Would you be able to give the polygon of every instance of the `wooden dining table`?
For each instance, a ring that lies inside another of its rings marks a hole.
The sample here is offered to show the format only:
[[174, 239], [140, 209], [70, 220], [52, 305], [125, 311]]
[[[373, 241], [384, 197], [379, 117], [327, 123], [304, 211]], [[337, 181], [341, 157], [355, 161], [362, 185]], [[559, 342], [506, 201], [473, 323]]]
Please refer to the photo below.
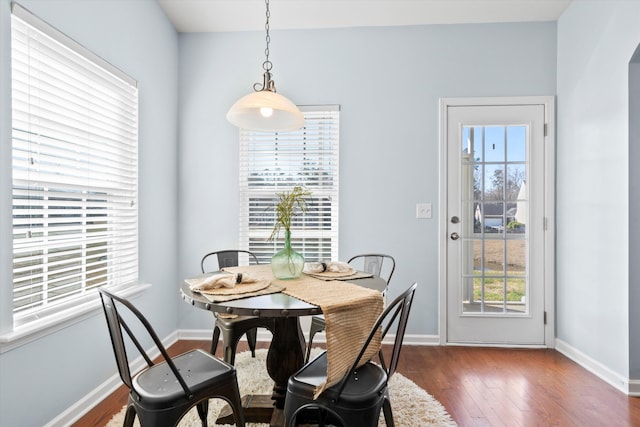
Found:
[[[305, 353], [305, 338], [300, 325], [300, 317], [320, 314], [324, 313], [321, 306], [290, 295], [292, 290], [303, 283], [320, 291], [325, 289], [332, 294], [330, 298], [340, 300], [340, 290], [349, 288], [370, 296], [373, 290], [380, 294], [386, 285], [384, 279], [359, 272], [351, 277], [341, 278], [339, 285], [346, 287], [339, 287], [336, 280], [326, 280], [304, 276], [300, 279], [288, 280], [274, 280], [268, 264], [258, 266], [234, 267], [226, 270], [245, 272], [259, 278], [268, 278], [270, 282], [270, 289], [244, 295], [239, 295], [234, 299], [223, 300], [192, 290], [189, 281], [185, 280], [180, 287], [180, 293], [185, 301], [197, 308], [230, 315], [241, 315], [273, 318], [272, 338], [266, 361], [267, 372], [274, 382], [273, 393], [269, 396], [259, 396], [253, 395], [243, 396], [243, 405], [246, 421], [268, 423], [272, 426], [283, 425], [282, 412], [286, 395], [287, 382], [290, 376], [303, 366]], [[232, 413], [228, 413], [217, 421], [233, 423]], [[353, 342], [345, 345], [354, 346]]]

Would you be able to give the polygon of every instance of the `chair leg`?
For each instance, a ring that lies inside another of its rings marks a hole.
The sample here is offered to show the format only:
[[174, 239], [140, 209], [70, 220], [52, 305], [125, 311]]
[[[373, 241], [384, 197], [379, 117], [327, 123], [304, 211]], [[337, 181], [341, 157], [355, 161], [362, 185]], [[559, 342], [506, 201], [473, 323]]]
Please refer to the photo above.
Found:
[[321, 408], [319, 408], [319, 427], [325, 427], [326, 423], [326, 411], [325, 411]]
[[235, 423], [236, 427], [245, 427], [246, 421], [244, 415], [240, 393], [237, 381], [237, 378], [225, 394], [227, 402], [229, 403], [232, 409]]
[[386, 426], [389, 427], [395, 427], [390, 401], [388, 398], [385, 398], [383, 402], [383, 410], [385, 421]]
[[223, 360], [228, 363], [232, 365], [234, 365], [235, 361], [235, 343], [227, 343], [226, 340], [223, 344]]
[[136, 416], [136, 412], [135, 409], [133, 405], [129, 405], [126, 410], [125, 417], [123, 424], [124, 427], [133, 427]]
[[202, 427], [207, 427], [207, 419], [209, 403], [208, 399], [206, 399], [201, 402], [197, 404], [197, 411], [201, 420]]
[[313, 339], [315, 332], [311, 331], [310, 332], [309, 341], [307, 345], [307, 349], [304, 362], [305, 364], [308, 363], [309, 359], [310, 359], [310, 355]]
[[255, 353], [257, 338], [257, 328], [253, 328], [251, 329], [246, 331], [246, 334], [249, 347], [253, 358], [255, 358]]
[[217, 352], [217, 347], [220, 336], [220, 329], [215, 324], [215, 320], [214, 322], [214, 326], [210, 353], [215, 356], [216, 350]]

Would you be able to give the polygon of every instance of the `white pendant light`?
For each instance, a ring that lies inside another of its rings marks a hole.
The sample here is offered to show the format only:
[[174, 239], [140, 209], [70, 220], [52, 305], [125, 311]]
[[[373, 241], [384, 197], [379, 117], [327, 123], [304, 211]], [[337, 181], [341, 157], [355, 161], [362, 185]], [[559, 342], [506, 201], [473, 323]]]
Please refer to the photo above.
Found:
[[276, 93], [275, 84], [271, 77], [272, 64], [269, 60], [269, 45], [270, 41], [269, 30], [269, 19], [270, 15], [269, 0], [265, 0], [266, 6], [266, 47], [265, 51], [266, 59], [263, 65], [264, 70], [262, 87], [259, 83], [254, 84], [254, 92], [241, 98], [233, 104], [226, 117], [231, 123], [240, 128], [257, 131], [291, 131], [301, 129], [304, 125], [304, 119], [303, 115], [294, 103], [285, 97]]

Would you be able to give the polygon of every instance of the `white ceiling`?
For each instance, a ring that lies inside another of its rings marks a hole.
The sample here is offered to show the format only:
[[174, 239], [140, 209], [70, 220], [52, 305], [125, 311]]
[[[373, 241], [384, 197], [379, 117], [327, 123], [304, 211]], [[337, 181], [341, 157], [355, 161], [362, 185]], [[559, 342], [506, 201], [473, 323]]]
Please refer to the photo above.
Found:
[[[556, 21], [572, 0], [270, 0], [270, 29], [296, 29], [415, 25], [429, 24], [482, 23], [536, 21]], [[175, 27], [180, 32], [212, 32], [264, 30], [265, 21], [265, 2], [261, 0], [157, 0]]]

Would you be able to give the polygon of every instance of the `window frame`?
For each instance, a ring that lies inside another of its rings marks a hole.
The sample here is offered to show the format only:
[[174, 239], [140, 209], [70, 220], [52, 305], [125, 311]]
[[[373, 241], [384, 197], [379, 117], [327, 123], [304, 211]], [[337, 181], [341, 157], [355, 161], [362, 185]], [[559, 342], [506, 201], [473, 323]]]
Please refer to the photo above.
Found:
[[[295, 186], [303, 186], [313, 193], [308, 199], [309, 211], [295, 220], [292, 226], [291, 235], [292, 246], [305, 257], [305, 261], [324, 261], [338, 259], [339, 215], [339, 147], [340, 105], [310, 105], [299, 107], [305, 117], [305, 127], [299, 131], [287, 132], [257, 132], [240, 129], [239, 182], [239, 248], [255, 253], [261, 263], [268, 263], [272, 255], [283, 247], [284, 231], [272, 241], [268, 239], [273, 229], [275, 214], [273, 207], [276, 200], [276, 194], [291, 190]], [[271, 175], [271, 179], [250, 185], [250, 176], [256, 177], [261, 172]], [[257, 150], [258, 146], [265, 154], [251, 155], [252, 150]], [[305, 150], [311, 153], [310, 160], [306, 157]], [[251, 164], [261, 164], [252, 170]], [[274, 156], [271, 164], [269, 156]]]
[[[12, 32], [14, 27], [13, 20], [18, 19], [31, 28], [60, 45], [62, 50], [67, 50], [93, 65], [132, 88], [132, 100], [135, 106], [127, 120], [134, 119], [132, 140], [135, 147], [135, 158], [128, 158], [133, 165], [131, 170], [134, 175], [134, 198], [132, 202], [135, 206], [134, 232], [129, 234], [135, 234], [135, 248], [128, 257], [135, 266], [135, 279], [124, 282], [110, 281], [108, 287], [130, 297], [149, 287], [138, 282], [138, 215], [137, 208], [138, 186], [138, 109], [139, 103], [136, 81], [109, 63], [37, 17], [16, 3], [12, 3]], [[36, 309], [27, 310], [22, 313], [13, 311], [15, 299], [12, 280], [8, 293], [11, 297], [11, 310], [10, 319], [2, 318], [10, 321], [9, 331], [0, 336], [0, 353], [1, 353], [76, 322], [95, 312], [101, 306], [94, 288], [75, 296], [70, 295], [59, 303], [49, 306], [44, 305]], [[75, 198], [86, 204], [91, 197], [89, 191], [89, 196]], [[12, 202], [12, 214], [15, 218], [16, 200]], [[13, 131], [11, 146], [13, 152], [15, 132]], [[12, 188], [15, 188], [15, 176], [12, 176]], [[13, 45], [11, 57], [12, 65], [14, 60]], [[11, 80], [11, 90], [14, 91], [14, 81]], [[15, 223], [11, 228], [15, 233]], [[87, 280], [83, 279], [82, 288]], [[111, 214], [105, 218], [114, 218]], [[14, 128], [14, 121], [10, 127]], [[12, 111], [16, 107], [12, 105]]]

